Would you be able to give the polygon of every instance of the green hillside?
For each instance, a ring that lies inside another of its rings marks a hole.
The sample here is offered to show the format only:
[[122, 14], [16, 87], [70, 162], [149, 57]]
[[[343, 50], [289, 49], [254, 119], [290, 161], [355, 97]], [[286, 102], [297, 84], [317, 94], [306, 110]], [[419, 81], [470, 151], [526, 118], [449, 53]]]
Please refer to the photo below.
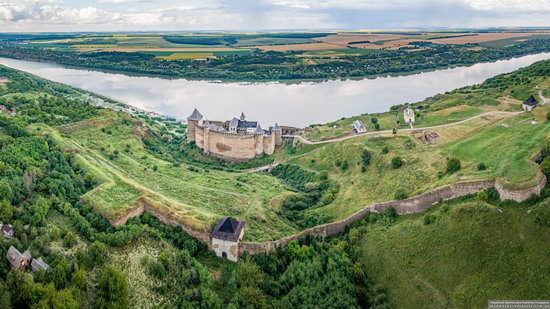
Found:
[[424, 214], [400, 217], [396, 223], [388, 226], [377, 224], [370, 225], [361, 241], [361, 259], [367, 267], [367, 275], [376, 282], [382, 283], [387, 287], [390, 304], [397, 308], [486, 308], [488, 299], [548, 299], [550, 295], [550, 257], [547, 252], [550, 241], [550, 200], [542, 201], [535, 206], [519, 205], [495, 205], [472, 199], [445, 203], [431, 209]]

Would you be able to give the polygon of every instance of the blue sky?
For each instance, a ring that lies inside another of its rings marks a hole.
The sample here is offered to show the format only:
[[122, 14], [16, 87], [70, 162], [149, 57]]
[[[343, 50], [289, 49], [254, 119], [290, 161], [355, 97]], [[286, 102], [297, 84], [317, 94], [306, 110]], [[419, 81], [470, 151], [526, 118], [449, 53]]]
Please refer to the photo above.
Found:
[[149, 0], [0, 0], [0, 31], [145, 31], [150, 30], [163, 31], [214, 30], [271, 30], [294, 29], [366, 29], [424, 27], [457, 27], [550, 26], [550, 0], [348, 0]]

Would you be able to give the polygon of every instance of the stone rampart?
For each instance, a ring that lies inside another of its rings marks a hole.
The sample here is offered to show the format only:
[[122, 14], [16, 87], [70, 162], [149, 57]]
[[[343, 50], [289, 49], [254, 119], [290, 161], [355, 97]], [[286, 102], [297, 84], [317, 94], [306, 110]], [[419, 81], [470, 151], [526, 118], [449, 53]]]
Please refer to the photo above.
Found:
[[147, 212], [149, 213], [164, 223], [167, 224], [180, 227], [184, 232], [197, 239], [209, 247], [210, 247], [210, 233], [203, 231], [197, 231], [183, 224], [178, 220], [167, 214], [161, 212], [156, 209], [148, 202], [146, 198], [141, 198], [137, 200], [135, 208], [118, 218], [109, 222], [116, 227], [126, 224], [129, 219], [140, 216]]
[[[394, 208], [398, 214], [404, 214], [419, 213], [441, 201], [448, 200], [471, 195], [484, 190], [495, 187], [498, 191], [502, 200], [509, 199], [519, 201], [525, 200], [533, 195], [539, 195], [548, 180], [544, 176], [534, 187], [519, 190], [507, 189], [493, 180], [459, 183], [434, 189], [414, 197], [402, 200], [397, 200], [372, 204], [339, 221], [317, 226], [304, 230], [296, 234], [276, 240], [263, 242], [239, 242], [239, 255], [245, 252], [252, 254], [265, 253], [273, 251], [278, 247], [284, 247], [290, 242], [306, 236], [315, 236], [328, 237], [342, 232], [350, 225], [360, 220], [368, 213], [381, 213], [390, 208]], [[178, 226], [188, 234], [202, 242], [210, 248], [210, 234], [206, 231], [197, 231], [181, 223], [175, 218], [162, 212], [150, 205], [146, 199], [140, 198], [137, 202], [135, 208], [119, 218], [111, 222], [115, 227], [126, 223], [131, 218], [136, 217], [148, 212], [163, 222], [174, 226]]]
[[495, 188], [498, 192], [501, 200], [510, 200], [518, 202], [522, 202], [534, 196], [539, 196], [542, 191], [546, 185], [547, 181], [547, 177], [545, 175], [541, 175], [539, 182], [535, 186], [521, 189], [508, 188], [497, 180], [495, 186]]
[[452, 199], [469, 195], [494, 187], [494, 181], [480, 181], [474, 182], [460, 183], [435, 189], [414, 197], [402, 200], [377, 203], [364, 208], [344, 219], [339, 221], [314, 227], [303, 231], [294, 235], [277, 240], [257, 243], [258, 242], [240, 242], [239, 247], [240, 253], [247, 252], [251, 254], [270, 252], [274, 250], [278, 247], [284, 246], [290, 242], [308, 235], [325, 237], [334, 235], [343, 232], [347, 226], [363, 218], [367, 213], [374, 212], [382, 212], [391, 207], [395, 208], [398, 214], [418, 213], [423, 211], [439, 201]]

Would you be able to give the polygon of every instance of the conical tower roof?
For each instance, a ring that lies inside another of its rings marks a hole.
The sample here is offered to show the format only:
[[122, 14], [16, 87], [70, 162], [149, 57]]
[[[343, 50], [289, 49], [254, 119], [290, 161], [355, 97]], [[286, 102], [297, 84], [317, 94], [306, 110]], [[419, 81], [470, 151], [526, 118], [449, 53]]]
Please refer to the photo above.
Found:
[[203, 117], [203, 115], [195, 108], [193, 112], [187, 119], [188, 120], [193, 120], [197, 121], [202, 119]]
[[246, 115], [245, 117], [244, 112], [242, 112], [240, 118], [241, 121], [244, 121], [246, 119]]
[[260, 124], [258, 124], [255, 131], [255, 134], [263, 134], [264, 132], [265, 131], [261, 128]]

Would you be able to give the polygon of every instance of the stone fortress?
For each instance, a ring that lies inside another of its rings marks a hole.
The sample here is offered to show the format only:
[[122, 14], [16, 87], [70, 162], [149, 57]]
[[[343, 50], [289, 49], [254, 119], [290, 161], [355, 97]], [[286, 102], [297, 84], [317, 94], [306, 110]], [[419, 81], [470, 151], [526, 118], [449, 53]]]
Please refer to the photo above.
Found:
[[243, 112], [238, 119], [236, 118], [224, 122], [207, 120], [203, 116], [196, 108], [193, 112], [187, 119], [187, 138], [188, 142], [195, 142], [205, 155], [211, 154], [224, 160], [236, 162], [249, 160], [262, 155], [272, 155], [276, 147], [282, 145], [282, 129], [276, 124], [268, 130], [264, 130], [256, 121], [247, 121]]

